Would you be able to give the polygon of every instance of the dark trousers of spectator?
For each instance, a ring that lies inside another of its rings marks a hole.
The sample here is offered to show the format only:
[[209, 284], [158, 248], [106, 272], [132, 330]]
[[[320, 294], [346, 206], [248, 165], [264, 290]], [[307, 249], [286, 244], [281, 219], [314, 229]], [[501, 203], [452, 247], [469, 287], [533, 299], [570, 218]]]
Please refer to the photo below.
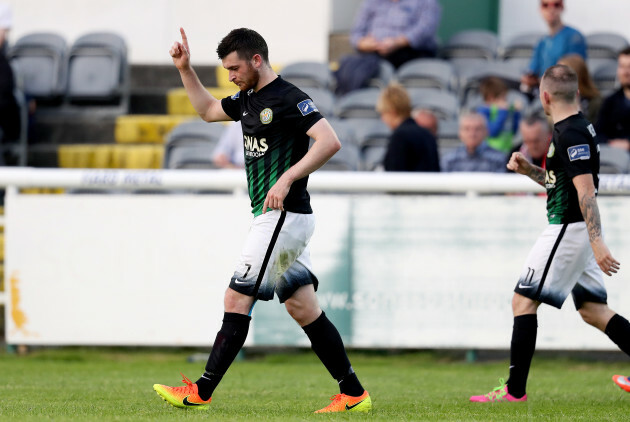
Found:
[[403, 64], [411, 60], [419, 58], [428, 58], [437, 56], [435, 50], [418, 49], [414, 49], [410, 47], [405, 47], [390, 53], [392, 54], [382, 57], [387, 60], [397, 69]]

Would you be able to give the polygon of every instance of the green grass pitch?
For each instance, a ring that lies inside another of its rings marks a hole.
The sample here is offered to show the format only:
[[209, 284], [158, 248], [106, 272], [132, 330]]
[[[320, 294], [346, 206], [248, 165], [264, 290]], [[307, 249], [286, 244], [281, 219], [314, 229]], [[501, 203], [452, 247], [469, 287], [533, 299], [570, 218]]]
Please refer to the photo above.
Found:
[[612, 421], [629, 420], [630, 396], [610, 382], [614, 373], [630, 374], [630, 362], [608, 362], [535, 356], [528, 389], [529, 401], [525, 403], [476, 404], [467, 402], [470, 395], [485, 393], [498, 384], [498, 378], [507, 376], [507, 360], [478, 363], [470, 363], [440, 354], [428, 352], [389, 354], [355, 351], [349, 355], [359, 377], [372, 396], [374, 409], [370, 415], [355, 414], [313, 415], [313, 411], [328, 404], [330, 397], [338, 391], [336, 385], [311, 351], [253, 356], [235, 362], [214, 395], [211, 410], [175, 409], [160, 399], [152, 389], [154, 382], [181, 386], [179, 371], [195, 380], [203, 369], [204, 362], [189, 363], [186, 358], [193, 352], [182, 350], [68, 349], [38, 349], [24, 356], [0, 352], [0, 420], [15, 421], [48, 420], [169, 421], [213, 419], [247, 421], [258, 420], [345, 420], [520, 421]]

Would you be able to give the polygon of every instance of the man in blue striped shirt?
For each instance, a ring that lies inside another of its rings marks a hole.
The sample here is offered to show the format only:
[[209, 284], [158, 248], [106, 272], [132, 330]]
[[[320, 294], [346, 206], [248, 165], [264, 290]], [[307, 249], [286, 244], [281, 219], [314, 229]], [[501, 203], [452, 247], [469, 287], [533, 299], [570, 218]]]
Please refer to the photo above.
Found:
[[415, 58], [435, 56], [437, 45], [436, 32], [440, 23], [441, 13], [441, 7], [437, 0], [365, 0], [357, 16], [351, 35], [351, 43], [361, 53], [375, 53], [391, 62], [397, 68], [405, 62]]

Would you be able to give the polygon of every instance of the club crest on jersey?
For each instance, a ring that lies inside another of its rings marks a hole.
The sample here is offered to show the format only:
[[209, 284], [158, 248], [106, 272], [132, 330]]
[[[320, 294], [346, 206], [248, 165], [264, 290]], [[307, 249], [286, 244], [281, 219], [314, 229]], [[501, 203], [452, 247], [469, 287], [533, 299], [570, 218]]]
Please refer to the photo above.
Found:
[[273, 117], [273, 113], [271, 109], [270, 108], [266, 108], [260, 112], [260, 120], [262, 124], [268, 124], [272, 121]]
[[311, 99], [307, 99], [297, 104], [297, 106], [303, 116], [305, 116], [313, 112], [319, 111], [318, 110], [314, 103]]
[[240, 91], [238, 91], [233, 95], [231, 97], [232, 100], [237, 100], [240, 96]]
[[589, 145], [585, 144], [573, 146], [567, 149], [570, 161], [582, 160], [586, 160], [590, 159], [590, 150]]
[[547, 157], [550, 158], [554, 156], [555, 150], [555, 146], [553, 142], [551, 142], [548, 149]]

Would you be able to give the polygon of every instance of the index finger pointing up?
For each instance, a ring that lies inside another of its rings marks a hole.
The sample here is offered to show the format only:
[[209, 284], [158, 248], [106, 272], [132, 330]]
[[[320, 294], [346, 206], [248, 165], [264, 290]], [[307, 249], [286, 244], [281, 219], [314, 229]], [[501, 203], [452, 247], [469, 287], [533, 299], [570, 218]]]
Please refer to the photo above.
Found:
[[187, 37], [183, 28], [181, 27], [180, 26], [180, 31], [182, 39], [182, 42], [187, 51], [189, 51], [188, 40], [187, 42]]

